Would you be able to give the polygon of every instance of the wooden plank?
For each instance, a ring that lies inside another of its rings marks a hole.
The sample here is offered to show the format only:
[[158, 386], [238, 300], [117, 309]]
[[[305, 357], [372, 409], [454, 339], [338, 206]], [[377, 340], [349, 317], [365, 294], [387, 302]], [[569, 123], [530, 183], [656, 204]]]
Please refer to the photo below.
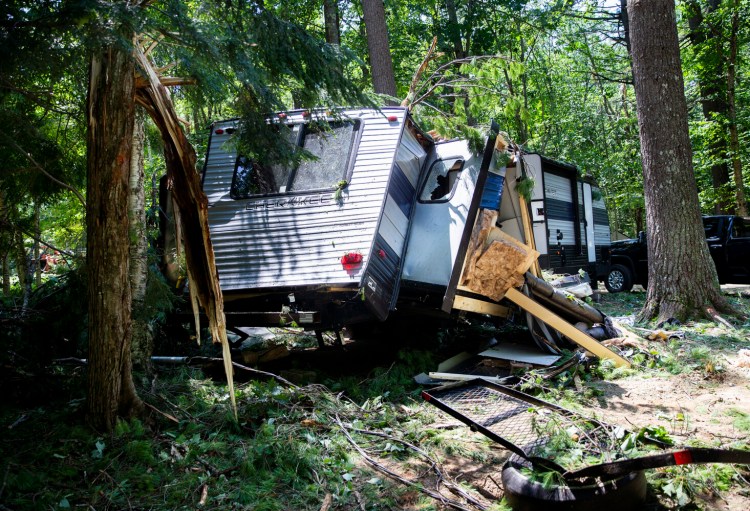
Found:
[[[518, 194], [525, 240], [526, 244], [536, 251], [534, 235], [529, 214], [529, 209], [525, 199], [521, 194]], [[534, 275], [541, 278], [542, 276], [540, 265], [537, 258], [535, 259], [529, 271]]]
[[545, 323], [567, 337], [574, 342], [599, 357], [613, 360], [618, 367], [629, 367], [631, 362], [605, 347], [591, 337], [577, 329], [572, 325], [541, 305], [514, 288], [510, 288], [505, 297]]
[[475, 313], [491, 315], [492, 316], [506, 318], [510, 316], [510, 308], [491, 302], [484, 301], [459, 295], [454, 299], [453, 308], [456, 309]]

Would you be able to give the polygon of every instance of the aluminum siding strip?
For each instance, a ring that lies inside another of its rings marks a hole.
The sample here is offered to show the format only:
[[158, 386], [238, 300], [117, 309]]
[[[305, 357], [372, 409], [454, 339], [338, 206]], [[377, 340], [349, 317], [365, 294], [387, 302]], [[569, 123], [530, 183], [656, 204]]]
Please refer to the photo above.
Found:
[[[334, 200], [332, 190], [311, 194], [294, 194], [298, 198], [315, 197], [306, 203], [290, 204], [291, 195], [234, 201], [229, 195], [234, 166], [235, 154], [226, 152], [228, 136], [213, 136], [204, 181], [204, 189], [209, 197], [209, 221], [221, 286], [224, 291], [245, 289], [321, 285], [359, 285], [375, 235], [375, 230], [385, 198], [385, 191], [405, 116], [405, 110], [398, 108], [384, 109], [386, 115], [397, 115], [397, 122], [387, 121], [382, 114], [371, 111], [349, 111], [348, 116], [362, 118], [362, 133], [353, 168], [352, 177], [340, 203]], [[366, 258], [361, 266], [347, 273], [340, 261], [343, 254], [357, 251]], [[301, 114], [288, 114], [289, 122], [300, 122]]]
[[378, 233], [392, 249], [398, 254], [402, 254], [405, 243], [405, 238], [407, 233], [409, 219], [402, 214], [389, 195], [387, 201], [384, 213]]

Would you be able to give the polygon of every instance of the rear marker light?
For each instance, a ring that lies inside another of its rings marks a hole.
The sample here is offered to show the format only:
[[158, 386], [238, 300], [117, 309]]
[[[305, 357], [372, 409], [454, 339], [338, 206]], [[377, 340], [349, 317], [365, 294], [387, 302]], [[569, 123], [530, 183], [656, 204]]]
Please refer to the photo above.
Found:
[[362, 263], [363, 257], [361, 253], [355, 252], [350, 252], [345, 254], [341, 257], [340, 261], [344, 269], [348, 270], [356, 267]]

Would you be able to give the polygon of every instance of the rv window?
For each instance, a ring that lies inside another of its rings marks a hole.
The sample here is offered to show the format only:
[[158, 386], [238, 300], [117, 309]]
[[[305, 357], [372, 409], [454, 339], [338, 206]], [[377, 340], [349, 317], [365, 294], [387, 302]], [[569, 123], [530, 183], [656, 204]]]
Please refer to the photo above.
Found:
[[301, 162], [297, 170], [290, 189], [294, 191], [310, 190], [333, 187], [339, 181], [347, 177], [351, 150], [355, 135], [355, 125], [351, 123], [334, 123], [324, 127], [307, 125], [305, 130], [303, 141], [303, 148], [315, 157], [315, 159]]
[[254, 160], [241, 156], [237, 158], [231, 189], [231, 196], [235, 199], [245, 199], [253, 196], [325, 189], [331, 189], [341, 180], [350, 179], [351, 155], [360, 122], [338, 122], [324, 125], [320, 123], [295, 125], [289, 132], [290, 142], [298, 147], [303, 147], [314, 159], [304, 159], [297, 167], [286, 165], [264, 165]]
[[446, 159], [436, 160], [430, 168], [425, 185], [422, 190], [419, 199], [420, 202], [442, 202], [450, 199], [456, 182], [457, 182], [464, 165], [464, 160], [459, 158]]

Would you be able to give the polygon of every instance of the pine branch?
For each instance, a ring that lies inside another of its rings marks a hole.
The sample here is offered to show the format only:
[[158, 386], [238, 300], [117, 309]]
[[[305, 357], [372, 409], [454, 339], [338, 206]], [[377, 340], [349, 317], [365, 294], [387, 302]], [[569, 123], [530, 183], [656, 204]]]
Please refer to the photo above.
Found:
[[49, 174], [33, 157], [30, 153], [26, 152], [23, 148], [16, 143], [14, 139], [7, 135], [4, 131], [0, 131], [0, 135], [15, 149], [26, 157], [33, 166], [44, 175], [57, 184], [70, 191], [76, 196], [85, 209], [86, 205], [86, 201], [80, 192], [73, 187]]

